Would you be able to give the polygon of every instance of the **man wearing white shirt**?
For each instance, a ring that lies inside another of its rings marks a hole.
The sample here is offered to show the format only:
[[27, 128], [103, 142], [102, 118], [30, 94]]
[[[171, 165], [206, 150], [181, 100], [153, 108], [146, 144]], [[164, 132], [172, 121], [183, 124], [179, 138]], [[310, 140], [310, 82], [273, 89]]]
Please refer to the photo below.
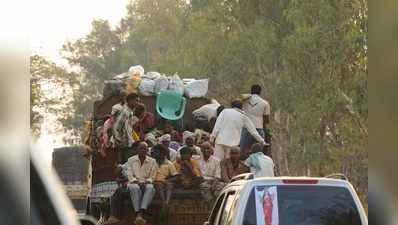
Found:
[[[261, 86], [256, 84], [251, 87], [251, 94], [249, 98], [245, 100], [243, 106], [243, 110], [253, 123], [256, 129], [261, 136], [269, 143], [271, 141], [266, 137], [265, 132], [266, 127], [269, 122], [270, 110], [270, 105], [267, 101], [260, 97], [261, 91]], [[242, 132], [240, 144], [241, 151], [244, 156], [247, 156], [251, 147], [256, 141], [254, 137], [249, 133], [247, 129], [244, 128]]]
[[201, 149], [203, 156], [200, 160], [200, 167], [204, 181], [200, 186], [203, 198], [211, 205], [211, 204], [216, 198], [221, 191], [225, 184], [221, 180], [221, 171], [220, 162], [217, 158], [213, 156], [213, 150], [211, 145], [209, 142], [205, 142], [201, 145]]
[[239, 100], [235, 100], [231, 104], [232, 108], [223, 110], [217, 119], [216, 123], [210, 138], [211, 142], [215, 143], [215, 147], [214, 156], [221, 160], [225, 158], [229, 158], [229, 152], [232, 147], [239, 145], [241, 136], [242, 129], [246, 128], [253, 137], [260, 143], [266, 145], [266, 143], [255, 128], [255, 127], [249, 118], [242, 110], [242, 102]]
[[264, 151], [264, 146], [258, 143], [252, 146], [250, 156], [245, 160], [244, 164], [248, 167], [250, 168], [250, 172], [254, 174], [254, 178], [263, 177], [274, 177], [274, 163], [271, 157], [270, 158], [271, 154], [269, 148], [266, 148], [265, 154]]

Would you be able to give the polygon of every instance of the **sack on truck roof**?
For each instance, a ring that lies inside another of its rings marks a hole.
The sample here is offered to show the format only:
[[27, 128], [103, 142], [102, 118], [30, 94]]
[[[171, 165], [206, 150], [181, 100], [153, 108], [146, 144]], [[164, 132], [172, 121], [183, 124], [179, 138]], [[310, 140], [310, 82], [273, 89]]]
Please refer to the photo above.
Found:
[[185, 86], [185, 96], [189, 98], [196, 98], [205, 97], [208, 91], [208, 85], [209, 79], [202, 79], [200, 80], [192, 80], [188, 82]]
[[155, 94], [158, 93], [162, 90], [167, 90], [169, 85], [169, 79], [164, 75], [162, 75], [162, 76], [156, 79], [155, 81], [155, 85], [154, 90]]
[[153, 96], [155, 93], [155, 81], [147, 78], [143, 78], [145, 79], [142, 79], [138, 88], [139, 94], [143, 95], [144, 96]]
[[103, 97], [106, 98], [111, 96], [118, 95], [121, 91], [125, 91], [128, 93], [138, 93], [144, 96], [154, 96], [162, 90], [173, 90], [189, 98], [197, 98], [206, 97], [208, 90], [208, 85], [209, 79], [202, 79], [198, 80], [194, 79], [182, 79], [176, 74], [172, 76], [167, 76], [158, 72], [152, 71], [145, 74], [142, 66], [139, 65], [130, 67], [128, 72], [114, 76], [112, 79], [105, 81], [105, 85], [103, 91]]
[[183, 81], [180, 78], [177, 74], [173, 75], [174, 76], [169, 77], [169, 84], [168, 88], [169, 90], [173, 90], [182, 95], [184, 95], [184, 89], [185, 89]]
[[150, 71], [152, 72], [148, 72], [144, 75], [143, 75], [142, 79], [143, 78], [154, 80], [162, 76], [159, 72], [158, 72]]
[[127, 81], [127, 93], [137, 93], [138, 88], [142, 78], [141, 78], [144, 74], [144, 69], [142, 66], [138, 65], [139, 66], [133, 66], [129, 69], [128, 73], [130, 77], [129, 78]]

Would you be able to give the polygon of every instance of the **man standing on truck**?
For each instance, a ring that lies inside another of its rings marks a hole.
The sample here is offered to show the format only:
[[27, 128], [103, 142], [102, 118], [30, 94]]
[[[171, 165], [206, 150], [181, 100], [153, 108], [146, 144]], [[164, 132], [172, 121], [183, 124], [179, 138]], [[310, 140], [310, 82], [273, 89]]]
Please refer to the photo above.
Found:
[[239, 145], [241, 136], [242, 129], [246, 128], [249, 132], [256, 140], [266, 146], [266, 143], [255, 128], [255, 127], [249, 118], [242, 110], [242, 102], [239, 100], [234, 100], [231, 104], [232, 108], [226, 109], [223, 110], [217, 119], [215, 126], [211, 135], [211, 142], [215, 143], [215, 147], [214, 156], [221, 160], [225, 158], [229, 158], [229, 153], [231, 148]]
[[[265, 127], [269, 124], [270, 118], [270, 105], [267, 101], [260, 97], [262, 89], [260, 85], [256, 84], [251, 86], [251, 94], [249, 98], [245, 100], [243, 106], [243, 110], [253, 123], [257, 131], [260, 135], [262, 137], [270, 144], [270, 140], [269, 135], [265, 133], [267, 127]], [[249, 151], [251, 147], [256, 141], [246, 128], [243, 128], [241, 136], [240, 146], [241, 152], [247, 156]]]
[[134, 116], [134, 110], [139, 103], [139, 99], [137, 94], [133, 93], [126, 96], [126, 104], [124, 104], [123, 108], [114, 125], [114, 132], [113, 132], [115, 143], [115, 148], [119, 149], [121, 153], [121, 159], [122, 163], [126, 162], [129, 154], [128, 153], [132, 146], [135, 141], [132, 136], [133, 132], [133, 125], [140, 120]]
[[245, 160], [244, 164], [249, 167], [250, 167], [250, 172], [254, 174], [254, 178], [263, 177], [274, 177], [274, 163], [271, 157], [270, 153], [269, 148], [265, 148], [264, 145], [260, 144], [261, 143], [257, 143], [252, 146], [250, 156]]
[[143, 216], [149, 205], [150, 205], [155, 194], [155, 189], [153, 183], [157, 173], [158, 167], [156, 161], [152, 158], [147, 155], [148, 147], [145, 142], [140, 142], [137, 147], [137, 152], [138, 154], [128, 159], [126, 164], [128, 181], [129, 181], [128, 187], [133, 205], [135, 211], [137, 216], [135, 221], [138, 223], [145, 223]]
[[112, 112], [114, 112], [116, 116], [120, 116], [119, 115], [125, 106], [127, 94], [127, 92], [123, 90], [120, 90], [117, 96], [118, 99], [118, 103], [112, 106]]

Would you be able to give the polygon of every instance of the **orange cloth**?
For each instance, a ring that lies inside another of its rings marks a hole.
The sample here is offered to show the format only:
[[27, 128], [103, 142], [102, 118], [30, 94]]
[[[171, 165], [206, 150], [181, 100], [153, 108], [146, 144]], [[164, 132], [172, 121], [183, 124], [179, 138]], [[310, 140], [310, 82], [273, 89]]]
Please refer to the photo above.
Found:
[[165, 160], [160, 166], [157, 172], [157, 174], [155, 180], [155, 181], [164, 182], [165, 182], [167, 178], [177, 175], [177, 171], [173, 163], [168, 160]]
[[[190, 174], [185, 173], [182, 169], [182, 165], [177, 161], [175, 163], [174, 161], [174, 166], [175, 166], [177, 173], [181, 174], [182, 183], [183, 185], [188, 187], [192, 185], [193, 176]], [[198, 161], [196, 160], [191, 159], [190, 162], [192, 166], [194, 174], [194, 176], [198, 177], [202, 176], [201, 170], [200, 169], [200, 165]]]

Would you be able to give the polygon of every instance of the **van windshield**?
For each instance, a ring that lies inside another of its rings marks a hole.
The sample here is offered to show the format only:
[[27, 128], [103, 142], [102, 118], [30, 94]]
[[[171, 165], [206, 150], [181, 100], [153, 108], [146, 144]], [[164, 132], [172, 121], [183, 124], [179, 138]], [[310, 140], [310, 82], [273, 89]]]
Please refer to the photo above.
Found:
[[356, 205], [348, 189], [341, 187], [313, 186], [303, 186], [288, 185], [284, 186], [257, 186], [251, 192], [245, 211], [243, 225], [361, 225], [360, 217]]

